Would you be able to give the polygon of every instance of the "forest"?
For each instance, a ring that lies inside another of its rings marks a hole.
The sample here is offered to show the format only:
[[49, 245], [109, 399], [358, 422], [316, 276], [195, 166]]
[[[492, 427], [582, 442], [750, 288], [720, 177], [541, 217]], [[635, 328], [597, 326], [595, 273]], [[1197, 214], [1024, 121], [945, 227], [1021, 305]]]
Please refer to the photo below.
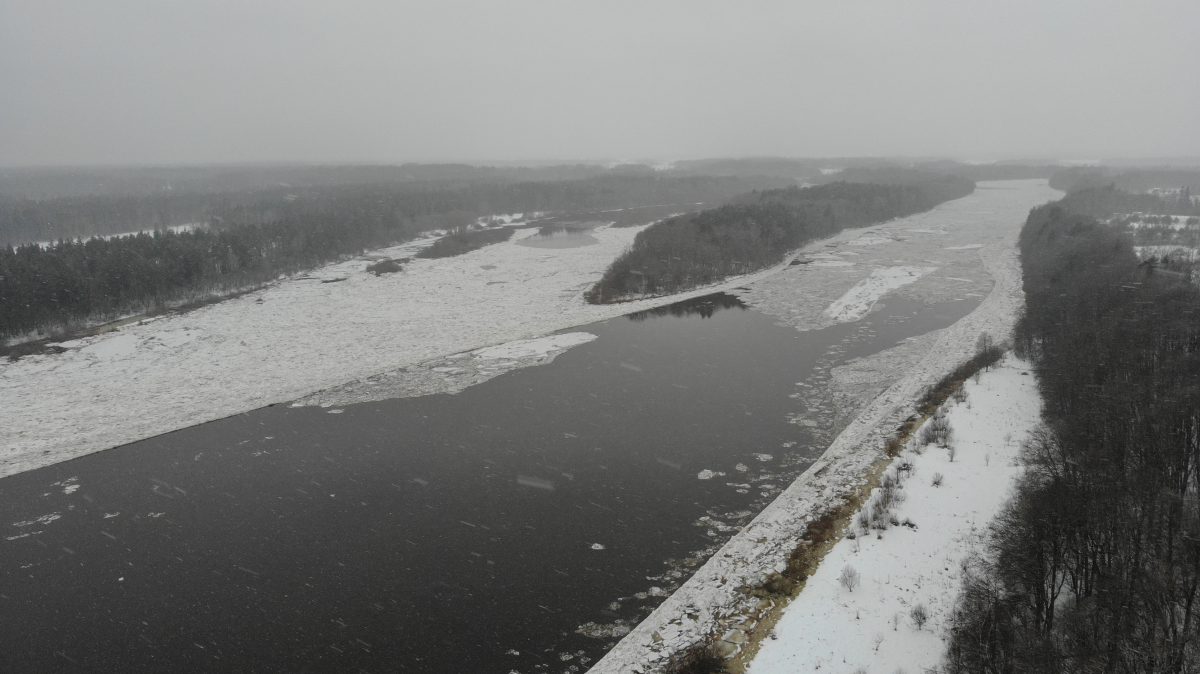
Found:
[[645, 296], [671, 294], [717, 282], [734, 275], [754, 272], [780, 262], [786, 254], [813, 240], [826, 237], [845, 228], [863, 226], [932, 209], [937, 204], [973, 193], [974, 182], [955, 176], [940, 176], [896, 170], [909, 184], [886, 184], [838, 182], [804, 188], [794, 187], [753, 192], [720, 207], [661, 221], [638, 233], [631, 248], [614, 260], [601, 279], [584, 296], [593, 304], [617, 302]]
[[1116, 189], [1132, 193], [1147, 193], [1154, 189], [1171, 188], [1188, 188], [1192, 194], [1200, 194], [1200, 170], [1181, 168], [1133, 168], [1127, 169], [1100, 167], [1071, 167], [1058, 170], [1050, 178], [1050, 187], [1068, 192], [1085, 189], [1111, 186]]
[[1032, 211], [1019, 237], [1027, 309], [1015, 329], [1015, 352], [1033, 364], [1043, 402], [1043, 424], [1022, 446], [1023, 471], [1011, 500], [991, 526], [986, 551], [966, 565], [963, 590], [953, 616], [946, 668], [952, 674], [972, 672], [1195, 672], [1200, 661], [1200, 353], [1200, 291], [1191, 265], [1136, 258], [1127, 234], [1070, 208], [1078, 204], [1094, 212], [1122, 195], [1104, 192], [1074, 195]]
[[1163, 196], [1145, 193], [1132, 193], [1110, 185], [1081, 188], [1067, 194], [1060, 203], [1061, 207], [1073, 213], [1090, 216], [1104, 221], [1115, 215], [1124, 215], [1135, 213], [1162, 215], [1167, 214], [1189, 216], [1200, 216], [1200, 204], [1191, 198], [1190, 191], [1185, 187], [1178, 196]]
[[[0, 210], [0, 221], [11, 233], [27, 225], [40, 237], [48, 231], [94, 230], [104, 227], [145, 227], [150, 233], [109, 238], [62, 237], [51, 243], [0, 248], [0, 339], [20, 338], [36, 331], [58, 334], [78, 326], [240, 290], [376, 248], [406, 241], [425, 231], [463, 229], [482, 216], [498, 213], [608, 209], [682, 203], [693, 209], [696, 202], [721, 202], [756, 187], [784, 184], [782, 179], [697, 176], [665, 177], [638, 171], [612, 171], [589, 179], [506, 183], [472, 183], [460, 187], [382, 184], [322, 186], [299, 190], [284, 188], [242, 193], [62, 197], [45, 201], [24, 200], [21, 212]], [[207, 226], [177, 233], [163, 227], [200, 218]], [[466, 250], [446, 243], [436, 251]], [[632, 211], [650, 219], [656, 209]]]

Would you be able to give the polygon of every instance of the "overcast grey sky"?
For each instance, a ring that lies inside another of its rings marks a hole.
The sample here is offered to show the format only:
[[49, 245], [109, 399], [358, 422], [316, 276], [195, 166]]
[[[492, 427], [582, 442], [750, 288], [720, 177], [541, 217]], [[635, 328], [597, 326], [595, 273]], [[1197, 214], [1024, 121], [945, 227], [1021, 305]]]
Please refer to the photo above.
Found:
[[812, 2], [593, 1], [283, 2], [246, 0], [68, 1], [0, 0], [0, 164], [310, 161], [314, 162], [581, 159], [668, 159], [757, 155], [789, 156], [944, 155], [975, 159], [1019, 156], [1068, 157], [1200, 155], [1200, 2], [1017, 1], [875, 2], [849, 0]]

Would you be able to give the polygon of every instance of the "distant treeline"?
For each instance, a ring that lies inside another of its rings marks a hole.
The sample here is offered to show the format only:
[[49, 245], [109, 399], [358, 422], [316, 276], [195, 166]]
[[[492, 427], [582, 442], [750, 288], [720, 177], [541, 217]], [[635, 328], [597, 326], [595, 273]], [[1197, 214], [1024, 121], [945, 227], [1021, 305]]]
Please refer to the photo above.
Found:
[[1067, 208], [1072, 204], [1091, 205], [1104, 194], [1068, 199], [1033, 210], [1019, 238], [1027, 310], [1015, 330], [1016, 353], [1033, 361], [1043, 402], [1043, 424], [1022, 449], [1023, 472], [1011, 501], [993, 523], [986, 556], [969, 567], [952, 623], [946, 670], [951, 673], [1194, 672], [1200, 659], [1200, 294], [1190, 265], [1138, 262], [1126, 234]]
[[971, 194], [975, 183], [955, 176], [914, 175], [911, 171], [901, 173], [909, 184], [878, 184], [839, 182], [812, 187], [756, 191], [725, 206], [659, 222], [639, 233], [630, 249], [617, 258], [585, 296], [590, 303], [607, 303], [650, 295], [671, 294], [710, 284], [734, 275], [752, 272], [779, 263], [788, 252], [845, 228], [862, 226], [928, 210], [943, 202]]
[[600, 165], [480, 166], [461, 164], [408, 164], [397, 165], [260, 165], [61, 168], [8, 168], [0, 172], [0, 197], [40, 200], [84, 196], [248, 192], [280, 187], [292, 189], [338, 185], [395, 185], [415, 183], [455, 186], [474, 182], [505, 183], [584, 179], [611, 173], [628, 173], [634, 168], [620, 166], [609, 168]]
[[[0, 249], [0, 339], [11, 339], [37, 331], [50, 332], [245, 288], [368, 250], [408, 240], [424, 230], [461, 228], [483, 214], [551, 210], [615, 208], [680, 202], [723, 201], [758, 184], [779, 185], [779, 179], [749, 180], [740, 178], [695, 176], [674, 178], [628, 172], [612, 173], [584, 180], [505, 184], [472, 184], [456, 189], [414, 189], [389, 185], [346, 185], [289, 192], [270, 191], [240, 195], [236, 200], [196, 202], [202, 195], [177, 196], [172, 204], [203, 207], [213, 214], [211, 228], [179, 233], [167, 231], [109, 239], [64, 239], [46, 247], [32, 244]], [[161, 195], [146, 197], [93, 197], [34, 203], [43, 208], [62, 208], [59, 224], [70, 217], [85, 219], [116, 213], [108, 222], [120, 222], [120, 209], [129, 206], [128, 213], [144, 213], [147, 220], [136, 225], [151, 228], [168, 223], [152, 207]]]
[[204, 193], [158, 193], [139, 195], [92, 195], [39, 200], [20, 198], [0, 198], [0, 245], [144, 231], [190, 223], [205, 223], [221, 227], [240, 224], [261, 224], [316, 215], [332, 217], [368, 217], [392, 222], [398, 227], [418, 231], [465, 225], [478, 216], [500, 213], [624, 208], [674, 203], [719, 202], [749, 190], [789, 185], [792, 181], [776, 177], [661, 176], [652, 171], [611, 171], [584, 179], [534, 182], [487, 182], [453, 181], [330, 185], [306, 187], [273, 187], [259, 190]]
[[1173, 168], [1143, 169], [1126, 169], [1087, 167], [1074, 167], [1058, 170], [1050, 179], [1050, 187], [1068, 192], [1084, 189], [1111, 186], [1121, 190], [1136, 193], [1143, 193], [1155, 188], [1167, 188], [1176, 189], [1188, 187], [1193, 195], [1200, 195], [1200, 170]]
[[1101, 219], [1107, 219], [1114, 215], [1124, 215], [1137, 212], [1150, 214], [1193, 215], [1200, 215], [1200, 203], [1193, 202], [1187, 189], [1177, 196], [1160, 196], [1155, 194], [1133, 193], [1108, 185], [1100, 187], [1083, 188], [1069, 193], [1060, 203], [1061, 207], [1074, 213], [1090, 216]]

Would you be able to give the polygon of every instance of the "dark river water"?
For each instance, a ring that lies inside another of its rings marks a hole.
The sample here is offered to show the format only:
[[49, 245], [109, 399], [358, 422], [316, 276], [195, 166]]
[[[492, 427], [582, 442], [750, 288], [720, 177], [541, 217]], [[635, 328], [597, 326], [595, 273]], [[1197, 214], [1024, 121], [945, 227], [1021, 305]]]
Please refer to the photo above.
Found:
[[[929, 307], [896, 299], [861, 322], [801, 334], [724, 296], [578, 328], [600, 337], [545, 364], [508, 373], [459, 393], [357, 404], [336, 415], [320, 408], [273, 406], [0, 480], [0, 670], [18, 672], [555, 672], [584, 670], [616, 642], [575, 633], [582, 623], [633, 624], [661, 601], [647, 589], [674, 587], [664, 573], [693, 567], [729, 536], [695, 524], [704, 515], [756, 513], [786, 482], [763, 486], [762, 474], [795, 474], [824, 449], [786, 416], [805, 409], [796, 383], [815, 376], [817, 365], [874, 353], [903, 339], [951, 324], [978, 304], [965, 300]], [[697, 479], [704, 469], [725, 472], [727, 477]]]

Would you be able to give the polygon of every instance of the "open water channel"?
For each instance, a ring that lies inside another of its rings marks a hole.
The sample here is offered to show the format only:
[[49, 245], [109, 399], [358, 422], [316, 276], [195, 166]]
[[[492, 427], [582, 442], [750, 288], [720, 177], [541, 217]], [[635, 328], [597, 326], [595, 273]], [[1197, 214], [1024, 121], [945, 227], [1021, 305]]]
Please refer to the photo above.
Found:
[[[800, 333], [721, 295], [578, 328], [599, 336], [544, 365], [510, 372], [459, 393], [355, 404], [334, 415], [321, 408], [271, 406], [0, 480], [0, 670], [64, 672], [560, 672], [586, 669], [825, 448], [787, 415], [804, 411], [803, 382], [834, 348], [840, 361], [879, 352], [906, 338], [950, 325], [978, 305], [972, 300], [928, 306], [894, 298], [860, 322]], [[592, 622], [591, 637], [576, 631]]]

